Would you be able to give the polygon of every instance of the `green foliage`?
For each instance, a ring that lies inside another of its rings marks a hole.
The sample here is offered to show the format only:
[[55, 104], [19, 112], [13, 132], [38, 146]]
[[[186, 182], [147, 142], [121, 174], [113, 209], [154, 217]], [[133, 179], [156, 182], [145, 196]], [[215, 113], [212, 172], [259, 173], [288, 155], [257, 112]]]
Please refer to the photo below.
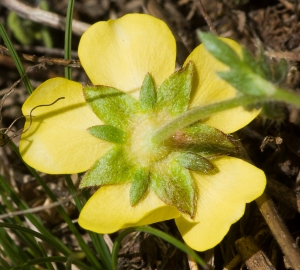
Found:
[[135, 172], [130, 190], [130, 204], [133, 206], [139, 202], [140, 201], [147, 190], [149, 185], [149, 169], [147, 168], [140, 168]]
[[124, 143], [126, 139], [126, 134], [121, 130], [112, 126], [106, 125], [101, 125], [97, 126], [94, 126], [89, 128], [88, 130], [90, 133], [91, 134], [96, 137], [113, 143]]
[[[14, 12], [9, 12], [7, 20], [7, 24], [10, 29], [14, 35], [15, 38], [23, 45], [30, 45], [37, 41], [42, 41], [45, 47], [49, 48], [53, 48], [53, 43], [49, 31], [47, 27], [29, 20], [21, 18]], [[48, 10], [48, 3], [44, 0], [40, 0], [40, 8], [44, 10]]]
[[[53, 269], [51, 262], [65, 262], [66, 269], [71, 269], [71, 265], [75, 264], [80, 269], [112, 269], [112, 261], [110, 253], [106, 244], [103, 239], [102, 235], [88, 232], [93, 242], [94, 248], [99, 255], [98, 259], [84, 241], [81, 234], [68, 215], [62, 206], [58, 205], [57, 209], [60, 215], [76, 239], [78, 245], [82, 252], [78, 253], [72, 253], [68, 247], [60, 239], [56, 237], [54, 232], [47, 230], [37, 215], [28, 213], [24, 215], [30, 222], [41, 234], [26, 228], [24, 221], [16, 216], [12, 218], [8, 217], [3, 221], [9, 222], [1, 224], [3, 228], [10, 228], [14, 234], [8, 234], [8, 238], [0, 237], [1, 254], [0, 263], [3, 269], [11, 269], [11, 267], [17, 267], [14, 269], [37, 269], [36, 265], [41, 263], [43, 267], [47, 267], [47, 269]], [[9, 185], [7, 181], [0, 175], [1, 196], [4, 199], [6, 208], [14, 213], [15, 209], [11, 202], [12, 200], [18, 209], [27, 211], [31, 209], [19, 197]], [[31, 84], [24, 70], [21, 62], [2, 24], [0, 22], [0, 34], [10, 52], [13, 59], [29, 93], [33, 91]], [[24, 20], [21, 21], [20, 18], [12, 17], [21, 28], [14, 30], [25, 32], [35, 30], [34, 37], [44, 41], [45, 46], [52, 47], [52, 39], [49, 34], [47, 27], [36, 24], [33, 28], [29, 27], [24, 28]], [[36, 171], [25, 164], [34, 177], [52, 201], [57, 201], [57, 197], [52, 192], [42, 178], [38, 175]], [[43, 245], [38, 244], [34, 237], [39, 238], [53, 250], [59, 251], [60, 255], [52, 257], [47, 255]], [[70, 191], [73, 195], [77, 192], [70, 177], [66, 177], [67, 181], [69, 179], [68, 184]], [[82, 206], [81, 200], [77, 197], [74, 198], [79, 211]], [[9, 144], [18, 156], [20, 156], [17, 148], [11, 141]], [[8, 214], [5, 207], [0, 207], [0, 214]], [[5, 258], [14, 258], [9, 263], [2, 259], [2, 255]], [[7, 243], [7, 248], [3, 248], [3, 240], [7, 240], [5, 246]], [[48, 4], [43, 0], [39, 4]], [[14, 245], [17, 240], [19, 245]], [[33, 23], [28, 21], [29, 25]], [[15, 264], [19, 262], [19, 266]], [[31, 34], [25, 33], [29, 36]]]
[[10, 12], [7, 18], [7, 22], [8, 26], [14, 35], [14, 36], [21, 44], [26, 45], [30, 45], [33, 41], [35, 39], [34, 34], [34, 32], [32, 28], [32, 22], [28, 20], [25, 21], [19, 17], [18, 16], [15, 12]]
[[163, 111], [173, 116], [178, 115], [187, 110], [190, 98], [190, 95], [192, 84], [193, 62], [189, 62], [185, 67], [174, 73], [162, 83], [159, 87], [157, 91], [157, 102], [154, 108], [158, 111]]
[[[143, 113], [144, 115], [162, 110], [170, 116], [178, 116], [187, 110], [190, 96], [193, 64], [189, 63], [186, 67], [171, 75], [157, 90], [150, 74], [146, 75], [141, 91], [140, 102], [128, 95], [116, 89], [103, 86], [88, 86], [83, 89], [88, 103], [95, 113], [106, 125], [91, 127], [88, 132], [97, 137], [119, 145], [109, 151], [106, 155], [99, 159], [88, 173], [84, 177], [80, 187], [87, 187], [111, 184], [118, 184], [132, 181], [130, 192], [130, 204], [134, 205], [143, 199], [143, 195], [150, 189], [168, 204], [173, 205], [183, 212], [193, 217], [197, 198], [197, 191], [188, 169], [204, 173], [217, 173], [217, 168], [209, 161], [216, 156], [224, 155], [237, 151], [237, 147], [230, 137], [215, 129], [198, 123], [188, 126], [183, 121], [172, 138], [162, 142], [179, 152], [167, 158], [158, 166], [151, 171], [149, 168], [138, 168], [129, 161], [124, 149], [127, 136], [131, 132], [130, 127], [136, 114]], [[62, 206], [58, 206], [57, 210], [74, 236], [82, 252], [74, 253], [53, 232], [46, 229], [36, 214], [24, 214], [40, 233], [31, 230], [24, 227], [23, 220], [17, 217], [7, 217], [0, 226], [15, 232], [13, 237], [1, 228], [0, 231], [1, 255], [10, 259], [9, 263], [0, 258], [1, 265], [6, 269], [37, 269], [36, 264], [52, 269], [51, 262], [64, 262], [67, 269], [71, 269], [71, 264], [75, 264], [80, 269], [113, 269], [110, 254], [102, 236], [93, 233], [89, 233], [92, 240], [93, 248], [98, 254], [94, 254]], [[265, 79], [270, 78], [276, 82], [283, 81], [286, 67], [284, 62], [270, 69], [262, 58], [258, 61], [244, 49], [241, 57], [227, 45], [214, 37], [209, 36], [204, 43], [219, 60], [230, 66], [231, 70], [227, 72], [219, 73], [221, 77], [236, 87], [242, 94], [260, 97], [271, 97], [276, 90], [274, 86]], [[30, 209], [8, 184], [6, 180], [0, 175], [1, 194], [5, 207], [0, 206], [0, 214], [7, 214], [7, 210], [14, 211], [14, 203], [21, 211]], [[37, 36], [35, 30], [30, 26], [18, 38], [22, 44], [29, 44], [34, 39], [41, 39], [50, 46], [47, 40], [47, 31], [41, 32], [41, 37]], [[199, 263], [203, 263], [196, 254], [172, 237], [144, 227], [136, 229], [158, 235], [169, 241], [196, 258]], [[21, 75], [25, 74], [20, 61], [2, 25], [0, 24], [1, 35], [10, 51]], [[36, 171], [29, 167], [29, 171], [45, 191], [52, 201], [58, 200], [55, 195]], [[47, 256], [43, 246], [38, 244], [35, 238], [39, 238], [53, 249], [59, 252], [60, 256]], [[9, 24], [16, 28], [15, 33], [24, 27], [24, 21], [11, 15]], [[202, 109], [203, 115], [208, 112], [212, 114], [216, 111], [227, 110], [230, 102], [217, 104], [214, 111], [210, 108]], [[75, 194], [76, 189], [69, 175], [65, 177], [71, 194]], [[81, 198], [75, 197], [76, 207], [80, 210], [88, 197], [84, 196]], [[70, 46], [71, 24], [66, 31], [66, 39]], [[28, 79], [25, 75], [25, 81], [28, 91], [33, 91]], [[116, 267], [116, 256], [117, 252], [115, 247], [114, 252], [114, 266]], [[12, 149], [19, 155], [15, 145], [11, 143]], [[70, 47], [66, 46], [66, 56], [70, 51]], [[241, 104], [235, 103], [231, 107], [236, 107]], [[69, 15], [70, 23], [72, 14], [70, 10]], [[21, 245], [15, 243], [16, 237]]]
[[264, 97], [268, 96], [272, 96], [276, 91], [276, 87], [271, 83], [266, 80], [267, 75], [268, 71], [265, 67], [255, 60], [251, 54], [243, 48], [242, 53], [241, 57], [226, 43], [217, 37], [211, 34], [207, 33], [200, 33], [200, 37], [204, 45], [209, 52], [220, 61], [229, 66], [231, 70], [227, 71], [221, 72], [216, 73], [223, 79], [233, 86], [242, 93], [247, 95]]
[[88, 104], [94, 112], [105, 124], [113, 126], [126, 132], [126, 129], [134, 118], [138, 111], [139, 107], [139, 103], [132, 96], [114, 88], [103, 86], [84, 86], [83, 89], [86, 100]]
[[232, 69], [232, 70], [225, 72], [217, 72], [218, 75], [234, 87], [239, 90], [245, 94], [255, 96], [259, 96], [270, 95], [270, 96], [275, 93], [276, 89], [274, 85], [253, 72], [248, 72], [246, 69], [245, 71]]
[[285, 79], [288, 71], [288, 62], [283, 59], [281, 59], [278, 64], [276, 64], [270, 65], [271, 74], [270, 79], [273, 82], [278, 85], [279, 85], [284, 82]]
[[153, 190], [158, 197], [167, 204], [177, 207], [181, 211], [188, 214], [192, 218], [195, 213], [195, 209], [197, 198], [197, 192], [194, 181], [191, 177], [189, 171], [181, 166], [176, 160], [176, 158], [166, 160], [150, 172], [150, 189]]
[[[66, 20], [65, 35], [64, 54], [64, 58], [67, 59], [71, 59], [72, 35], [72, 25], [73, 15], [75, 0], [69, 0], [68, 3], [67, 13]], [[69, 66], [65, 67], [65, 78], [71, 80], [72, 80], [72, 72], [71, 67], [67, 67]]]
[[131, 182], [136, 168], [129, 163], [128, 158], [122, 147], [116, 146], [110, 150], [94, 164], [92, 168], [86, 173], [81, 182], [80, 188], [97, 186], [98, 187], [104, 185], [123, 184], [121, 183]]
[[185, 168], [202, 173], [209, 174], [216, 173], [217, 171], [216, 167], [206, 158], [194, 153], [191, 153], [187, 152], [185, 153], [181, 153], [176, 159], [176, 160], [179, 164]]
[[243, 66], [243, 62], [242, 61], [238, 55], [230, 46], [220, 39], [212, 34], [208, 33], [200, 32], [199, 35], [202, 42], [207, 50], [216, 58], [223, 63], [227, 65], [233, 69], [238, 69], [242, 67]]
[[6, 31], [1, 22], [0, 23], [0, 34], [4, 42], [7, 47], [14, 62], [16, 66], [20, 76], [22, 77], [27, 90], [30, 95], [33, 91], [33, 88], [29, 79], [24, 69], [20, 59], [16, 51], [13, 46], [11, 41]]
[[145, 76], [145, 78], [142, 85], [140, 93], [140, 104], [142, 111], [146, 112], [147, 111], [151, 111], [153, 108], [156, 102], [156, 93], [155, 84], [153, 79], [149, 73]]
[[264, 124], [265, 125], [274, 124], [275, 127], [279, 127], [281, 125], [286, 121], [288, 116], [288, 112], [285, 104], [283, 103], [277, 103], [271, 102], [273, 103], [264, 103], [262, 107], [261, 115], [261, 119]]
[[199, 122], [199, 123], [189, 126], [181, 130], [178, 130], [168, 141], [169, 144], [171, 144], [172, 148], [176, 148], [178, 151], [183, 152], [196, 153], [206, 157], [212, 157], [222, 155], [227, 155], [233, 153], [237, 151], [237, 146], [231, 138], [230, 136], [215, 128], [206, 125]]
[[206, 270], [210, 269], [209, 268], [207, 264], [202, 260], [194, 250], [188, 247], [188, 246], [172, 236], [166, 233], [151, 227], [147, 226], [138, 226], [140, 227], [135, 227], [126, 229], [120, 233], [116, 239], [114, 244], [112, 253], [113, 259], [113, 269], [117, 269], [117, 262], [118, 250], [120, 246], [123, 239], [128, 235], [133, 232], [143, 232], [148, 233], [152, 235], [154, 235], [170, 243], [187, 254], [191, 257], [195, 259], [196, 262]]

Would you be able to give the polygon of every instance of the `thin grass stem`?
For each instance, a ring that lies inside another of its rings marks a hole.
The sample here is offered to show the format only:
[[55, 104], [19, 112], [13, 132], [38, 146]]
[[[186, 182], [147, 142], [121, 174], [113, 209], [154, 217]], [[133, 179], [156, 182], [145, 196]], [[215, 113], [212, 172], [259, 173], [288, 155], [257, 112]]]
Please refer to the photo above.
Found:
[[8, 36], [8, 35], [2, 23], [0, 21], [0, 34], [4, 41], [5, 45], [6, 45], [15, 64], [20, 75], [23, 79], [25, 86], [29, 94], [30, 94], [33, 92], [33, 88], [29, 79], [24, 69], [20, 59], [15, 49], [14, 48], [12, 43]]
[[[34, 237], [30, 235], [17, 232], [16, 234], [19, 238], [35, 256], [38, 257], [42, 256], [42, 253], [39, 246]], [[4, 221], [8, 223], [13, 224], [17, 223], [20, 226], [24, 225], [23, 224], [18, 216], [13, 219], [14, 218], [6, 218]], [[0, 195], [5, 203], [7, 208], [10, 209], [12, 208], [12, 204], [7, 200], [4, 198], [6, 197], [4, 193], [4, 192], [1, 191]], [[4, 211], [5, 207], [0, 205], [0, 213], [4, 213]]]
[[131, 233], [136, 231], [145, 232], [156, 236], [170, 243], [187, 254], [188, 255], [196, 260], [197, 263], [203, 267], [203, 269], [209, 269], [206, 263], [198, 256], [194, 250], [190, 248], [180, 241], [172, 236], [166, 233], [151, 227], [147, 226], [140, 226], [142, 227], [137, 227], [129, 228], [120, 233], [116, 239], [114, 243], [112, 254], [113, 266], [113, 270], [117, 270], [117, 257], [119, 248], [121, 243], [125, 236], [126, 236]]
[[[83, 239], [77, 228], [75, 226], [70, 218], [67, 214], [63, 207], [59, 205], [57, 208], [58, 211], [67, 224], [69, 228], [76, 238], [78, 242], [79, 245], [85, 253], [88, 259], [92, 264], [94, 266], [99, 269], [103, 269], [101, 265], [88, 246]], [[31, 173], [36, 179], [42, 187], [52, 201], [55, 202], [57, 201], [57, 198], [44, 181], [34, 169], [25, 163], [24, 163]], [[10, 145], [16, 154], [22, 159], [18, 149], [14, 143], [10, 141]]]
[[[68, 3], [67, 13], [66, 20], [65, 34], [64, 53], [64, 59], [68, 60], [71, 59], [71, 55], [72, 35], [72, 24], [74, 5], [74, 0], [69, 0]], [[71, 80], [72, 80], [72, 71], [71, 67], [66, 66], [64, 69], [65, 71], [65, 78]]]
[[[52, 238], [56, 241], [56, 248], [60, 250], [61, 250], [62, 253], [66, 255], [71, 254], [71, 252], [59, 239], [55, 237], [45, 228], [41, 222], [37, 217], [37, 216], [30, 214], [25, 214], [25, 215], [28, 219], [41, 233], [47, 237]], [[0, 174], [0, 185], [11, 199], [17, 206], [18, 208], [22, 210], [29, 209], [28, 205], [23, 201], [19, 198], [19, 197], [7, 183], [4, 178]]]
[[[43, 243], [39, 243], [39, 245], [43, 255], [39, 257], [47, 257], [47, 252], [45, 250], [43, 245], [41, 244]], [[46, 262], [47, 269], [50, 270], [55, 270], [51, 263], [50, 262]]]

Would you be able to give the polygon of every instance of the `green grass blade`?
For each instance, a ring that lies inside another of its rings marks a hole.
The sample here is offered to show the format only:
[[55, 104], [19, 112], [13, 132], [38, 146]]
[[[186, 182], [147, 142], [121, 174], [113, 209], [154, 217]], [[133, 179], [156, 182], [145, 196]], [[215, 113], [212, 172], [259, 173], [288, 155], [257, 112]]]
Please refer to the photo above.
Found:
[[57, 245], [57, 243], [54, 236], [50, 237], [25, 227], [14, 224], [0, 222], [0, 227], [3, 228], [8, 228], [12, 230], [17, 230], [22, 232], [27, 233], [44, 241], [45, 242], [46, 242], [58, 251], [65, 255], [66, 256], [68, 256], [72, 253], [66, 253], [64, 249], [61, 248], [61, 246]]
[[[29, 249], [33, 256], [42, 256], [42, 253], [35, 239], [35, 238], [30, 235], [24, 234], [17, 232], [16, 234], [20, 240], [20, 241]], [[12, 224], [18, 223], [17, 224], [21, 226], [23, 225], [23, 224], [19, 218], [17, 217], [13, 217], [15, 218], [7, 218], [2, 221]], [[2, 205], [0, 205], [0, 212], [1, 214], [5, 214], [7, 213]], [[4, 192], [1, 192], [0, 194], [5, 202], [7, 201], [5, 198]]]
[[[65, 221], [67, 224], [69, 228], [76, 238], [78, 242], [79, 245], [85, 253], [88, 259], [92, 264], [94, 266], [98, 269], [102, 269], [101, 265], [88, 246], [83, 239], [81, 235], [76, 227], [62, 206], [57, 206], [57, 209], [59, 213]], [[52, 201], [55, 202], [57, 201], [57, 198], [44, 181], [35, 170], [25, 163], [24, 163], [31, 173], [36, 179], [42, 187]], [[9, 143], [12, 148], [17, 155], [22, 159], [21, 157], [18, 149], [14, 143], [10, 141]]]
[[[107, 269], [111, 269], [112, 268], [112, 264], [111, 255], [109, 250], [104, 240], [102, 235], [98, 234], [88, 231], [96, 251], [100, 256], [100, 257], [104, 264]], [[65, 178], [70, 191], [72, 195], [76, 194], [76, 189], [70, 175], [66, 175]], [[74, 199], [76, 205], [79, 212], [82, 210], [82, 203], [76, 195]], [[87, 193], [83, 191], [84, 203], [86, 203], [86, 201]]]
[[33, 259], [33, 260], [28, 261], [25, 263], [21, 265], [17, 266], [13, 268], [10, 269], [13, 270], [21, 270], [28, 269], [29, 266], [33, 266], [38, 264], [42, 264], [54, 262], [66, 262], [68, 258], [67, 257], [55, 256], [49, 256], [49, 257]]
[[72, 180], [70, 175], [65, 175], [65, 179], [67, 183], [68, 188], [71, 194], [72, 195], [76, 195], [72, 198], [74, 198], [74, 201], [77, 208], [79, 212], [80, 210], [81, 212], [82, 207], [82, 203], [79, 198], [76, 194], [77, 193], [76, 188]]
[[103, 238], [103, 235], [94, 233], [93, 232], [89, 232], [89, 234], [90, 236], [96, 251], [99, 255], [104, 264], [106, 269], [112, 269], [112, 260], [110, 252]]
[[[66, 19], [65, 36], [64, 52], [65, 54], [64, 59], [71, 59], [71, 55], [72, 33], [72, 23], [74, 4], [74, 0], [69, 0]], [[102, 235], [98, 235], [92, 232], [88, 232], [92, 240], [96, 250], [99, 254], [105, 265], [107, 269], [111, 269], [112, 263], [110, 254], [108, 248], [103, 239]], [[70, 176], [66, 176], [66, 180], [68, 184], [71, 194], [75, 194], [76, 190], [72, 181], [71, 180]], [[71, 67], [65, 67], [65, 78], [71, 80], [72, 80], [72, 72]], [[82, 204], [78, 198], [74, 196], [75, 204], [80, 212], [82, 208]]]
[[33, 88], [29, 79], [24, 69], [20, 59], [16, 51], [13, 46], [11, 41], [8, 36], [6, 31], [2, 23], [0, 21], [0, 34], [3, 39], [5, 44], [7, 47], [14, 62], [21, 77], [23, 77], [23, 80], [26, 88], [29, 94], [30, 94], [33, 92]]
[[1, 253], [0, 255], [0, 265], [2, 268], [3, 269], [10, 269], [11, 268], [10, 265], [5, 261], [7, 260], [5, 260], [1, 257]]
[[117, 258], [119, 247], [123, 238], [132, 232], [136, 231], [145, 232], [156, 236], [170, 243], [187, 254], [195, 259], [197, 263], [203, 267], [205, 269], [209, 269], [206, 264], [196, 253], [196, 252], [177, 239], [171, 236], [166, 233], [151, 227], [147, 226], [140, 226], [142, 227], [137, 227], [129, 228], [121, 232], [116, 239], [114, 243], [112, 254], [113, 264], [113, 270], [117, 270]]
[[[55, 239], [57, 244], [58, 245], [59, 245], [61, 250], [64, 250], [63, 254], [71, 254], [71, 251], [57, 238], [56, 238], [46, 229], [45, 228], [41, 222], [37, 217], [37, 216], [30, 214], [25, 214], [25, 215], [40, 232], [46, 236], [51, 238], [51, 237]], [[6, 180], [4, 179], [2, 175], [0, 175], [0, 185], [11, 199], [17, 206], [20, 210], [22, 210], [29, 209], [28, 205], [22, 200], [21, 200], [11, 187], [7, 184]]]
[[[27, 233], [42, 240], [50, 245], [60, 252], [68, 258], [68, 257], [72, 256], [72, 258], [76, 258], [80, 256], [74, 256], [71, 252], [70, 254], [66, 254], [64, 250], [59, 246], [57, 246], [57, 244], [54, 238], [55, 237], [49, 237], [44, 235], [40, 233], [25, 227], [13, 224], [6, 223], [0, 222], [0, 229], [3, 228], [8, 228], [14, 231], [18, 230], [24, 233]], [[77, 265], [82, 269], [99, 269], [97, 268], [92, 268], [89, 266], [87, 266], [83, 263], [78, 260], [73, 259], [73, 262]], [[0, 231], [1, 233], [1, 229]]]
[[[89, 234], [91, 238], [97, 253], [99, 254], [101, 259], [103, 259], [105, 265], [107, 269], [112, 269], [112, 260], [111, 253], [105, 241], [104, 240], [103, 235], [92, 232], [89, 232]], [[88, 191], [86, 190], [82, 190], [83, 200], [84, 205], [87, 201], [89, 197]]]
[[29, 259], [30, 259], [26, 253], [15, 244], [15, 242], [8, 234], [3, 228], [0, 228], [0, 244], [3, 249], [3, 250], [8, 257], [9, 257], [11, 262], [15, 265], [19, 263], [25, 262]]
[[[71, 59], [71, 55], [72, 33], [72, 24], [74, 5], [74, 0], [69, 0], [68, 5], [66, 20], [65, 34], [64, 55], [65, 53], [64, 58], [67, 59]], [[103, 248], [96, 243], [100, 242], [98, 241], [95, 242], [96, 238], [93, 234], [94, 233], [89, 233], [91, 237], [97, 251], [99, 253], [105, 264], [108, 268], [108, 270], [111, 265], [112, 264], [107, 264], [108, 262], [107, 261], [111, 258], [103, 255]], [[72, 181], [70, 176], [69, 175], [65, 177], [65, 178], [68, 184], [69, 189], [72, 195], [76, 193], [76, 189]], [[65, 78], [71, 80], [72, 80], [72, 72], [71, 67], [65, 67]], [[81, 211], [82, 207], [82, 204], [79, 199], [80, 198], [74, 197], [74, 200], [78, 210]], [[103, 247], [106, 248], [107, 250], [107, 247]]]
[[[66, 20], [65, 35], [64, 54], [65, 54], [64, 57], [66, 59], [71, 59], [71, 54], [72, 34], [72, 24], [74, 5], [74, 0], [69, 0], [68, 3], [67, 13]], [[72, 72], [71, 67], [65, 67], [65, 78], [71, 80], [72, 78]]]
[[[42, 252], [42, 256], [45, 257], [47, 257], [47, 252], [45, 250], [43, 245], [41, 244], [43, 243], [39, 243], [40, 248]], [[46, 265], [48, 270], [55, 270], [51, 263], [47, 262]]]

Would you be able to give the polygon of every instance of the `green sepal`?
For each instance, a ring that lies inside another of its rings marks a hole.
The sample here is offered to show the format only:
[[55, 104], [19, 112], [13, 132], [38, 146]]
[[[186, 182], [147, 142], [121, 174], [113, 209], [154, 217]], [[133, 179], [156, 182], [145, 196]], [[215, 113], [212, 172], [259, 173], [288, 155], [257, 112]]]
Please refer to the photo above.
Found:
[[200, 123], [198, 123], [193, 125], [177, 131], [166, 143], [168, 146], [168, 143], [171, 148], [176, 149], [180, 152], [188, 152], [200, 154], [201, 156], [208, 157], [212, 157], [216, 156], [225, 155], [236, 152], [238, 149], [238, 147], [231, 138], [230, 136], [217, 129], [207, 125]]
[[133, 180], [130, 190], [130, 202], [131, 206], [133, 206], [139, 202], [147, 190], [149, 185], [149, 169], [147, 168], [140, 168], [134, 173]]
[[212, 34], [208, 33], [200, 32], [199, 35], [202, 42], [207, 50], [217, 59], [230, 67], [236, 69], [240, 70], [239, 69], [244, 67], [244, 65], [242, 61], [236, 52], [226, 43], [216, 36]]
[[163, 111], [173, 116], [176, 116], [187, 110], [189, 103], [192, 84], [193, 64], [191, 60], [185, 67], [181, 69], [174, 73], [163, 82], [157, 91], [157, 100], [155, 108], [159, 111]]
[[139, 100], [140, 100], [140, 106], [143, 112], [151, 111], [153, 108], [156, 102], [156, 94], [155, 85], [154, 81], [152, 77], [148, 72], [145, 77], [141, 88]]
[[196, 187], [194, 181], [190, 175], [189, 170], [184, 168], [174, 159], [170, 161], [165, 161], [154, 169], [150, 170], [150, 189], [155, 192], [158, 197], [167, 204], [176, 207], [180, 211], [187, 214], [192, 218], [194, 218], [197, 198], [197, 194]]
[[96, 126], [93, 126], [89, 128], [88, 129], [89, 133], [94, 136], [103, 140], [110, 141], [108, 142], [116, 143], [120, 144], [125, 142], [126, 140], [126, 133], [125, 133], [121, 130], [115, 127], [108, 125], [100, 125]]
[[177, 162], [183, 167], [187, 169], [199, 172], [206, 174], [214, 174], [218, 172], [218, 169], [206, 158], [194, 153], [181, 153], [176, 159]]
[[93, 111], [99, 118], [102, 121], [106, 124], [116, 127], [126, 132], [126, 130], [131, 122], [134, 118], [138, 111], [139, 107], [138, 101], [134, 99], [131, 95], [114, 88], [103, 86], [84, 86], [83, 90], [86, 101]]
[[107, 185], [120, 184], [125, 183], [131, 181], [135, 170], [134, 166], [128, 162], [127, 157], [123, 150], [121, 146], [118, 146], [111, 149], [93, 165], [91, 169], [85, 174], [80, 184], [80, 188], [98, 186]]

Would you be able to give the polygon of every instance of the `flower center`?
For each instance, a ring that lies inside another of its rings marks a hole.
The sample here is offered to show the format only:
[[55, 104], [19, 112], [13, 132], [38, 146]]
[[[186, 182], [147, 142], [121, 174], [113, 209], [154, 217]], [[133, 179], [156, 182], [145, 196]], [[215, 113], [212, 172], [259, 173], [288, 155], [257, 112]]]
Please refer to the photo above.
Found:
[[128, 145], [126, 146], [127, 152], [132, 161], [139, 163], [135, 165], [146, 167], [150, 167], [153, 163], [158, 161], [164, 158], [170, 153], [170, 149], [168, 147], [161, 144], [156, 144], [152, 142], [153, 133], [167, 120], [160, 116], [162, 115], [152, 114], [154, 115], [140, 115], [137, 119], [132, 126], [132, 131], [130, 139]]

